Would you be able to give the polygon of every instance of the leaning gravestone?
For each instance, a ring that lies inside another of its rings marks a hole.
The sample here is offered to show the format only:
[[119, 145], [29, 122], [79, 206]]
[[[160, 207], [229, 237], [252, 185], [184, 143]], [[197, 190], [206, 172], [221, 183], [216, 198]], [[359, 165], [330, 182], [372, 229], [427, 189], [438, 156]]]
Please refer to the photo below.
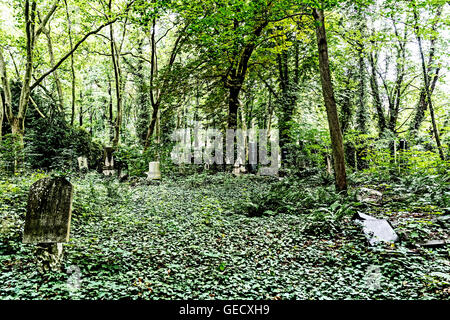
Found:
[[354, 221], [359, 224], [363, 226], [363, 231], [370, 245], [373, 246], [381, 242], [396, 242], [400, 239], [389, 222], [384, 219], [378, 219], [368, 215], [357, 212], [354, 217]]
[[159, 180], [161, 179], [160, 164], [159, 162], [150, 162], [149, 165], [149, 170], [147, 173], [147, 179], [150, 180]]
[[39, 272], [45, 272], [50, 270], [55, 271], [60, 269], [63, 252], [62, 243], [69, 240], [70, 225], [73, 195], [73, 185], [63, 177], [56, 178], [46, 178], [39, 180], [31, 186], [29, 193], [23, 238], [23, 243], [32, 243], [37, 244], [36, 253], [38, 268]]

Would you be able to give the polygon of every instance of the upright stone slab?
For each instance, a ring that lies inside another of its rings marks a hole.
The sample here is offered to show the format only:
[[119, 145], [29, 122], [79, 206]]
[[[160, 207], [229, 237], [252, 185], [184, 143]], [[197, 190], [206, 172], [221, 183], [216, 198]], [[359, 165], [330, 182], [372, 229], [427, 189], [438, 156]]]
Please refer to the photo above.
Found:
[[149, 170], [147, 173], [147, 179], [150, 180], [159, 180], [161, 179], [160, 164], [159, 162], [150, 162], [149, 165]]
[[37, 244], [36, 253], [38, 264], [39, 271], [59, 270], [62, 257], [62, 243], [69, 241], [70, 226], [73, 195], [73, 185], [63, 177], [57, 178], [46, 178], [39, 180], [31, 186], [29, 193], [23, 238], [23, 243], [32, 243]]
[[105, 147], [104, 152], [104, 162], [103, 171], [104, 175], [108, 176], [113, 175], [115, 174], [114, 161], [113, 155], [114, 149], [111, 147]]
[[78, 162], [79, 170], [82, 171], [88, 171], [88, 162], [86, 157], [81, 156], [77, 158]]

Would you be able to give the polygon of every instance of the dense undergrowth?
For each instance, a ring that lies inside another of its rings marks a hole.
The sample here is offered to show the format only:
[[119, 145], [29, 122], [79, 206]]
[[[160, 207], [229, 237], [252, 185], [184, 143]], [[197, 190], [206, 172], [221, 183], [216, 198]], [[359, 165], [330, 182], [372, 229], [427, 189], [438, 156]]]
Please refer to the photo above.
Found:
[[[281, 180], [250, 175], [235, 177], [229, 174], [200, 174], [184, 177], [165, 177], [160, 184], [150, 184], [138, 179], [123, 183], [94, 173], [68, 177], [75, 187], [70, 243], [66, 243], [63, 272], [42, 275], [37, 272], [33, 260], [33, 246], [21, 243], [28, 187], [45, 174], [40, 173], [19, 177], [4, 177], [0, 179], [0, 212], [2, 219], [0, 238], [0, 299], [7, 299], [184, 299], [188, 298], [211, 299], [255, 298], [260, 299], [448, 299], [450, 287], [450, 264], [448, 247], [424, 248], [417, 245], [429, 239], [448, 239], [448, 226], [435, 219], [449, 213], [449, 175], [444, 171], [431, 175], [416, 173], [387, 179], [368, 173], [357, 173], [350, 176], [352, 187], [347, 196], [336, 194], [332, 185], [318, 175], [303, 179], [287, 177]], [[351, 219], [355, 211], [389, 219], [401, 237], [400, 243], [370, 248], [360, 229]], [[375, 205], [357, 202], [355, 194], [359, 186], [374, 188], [384, 193], [382, 202]]]

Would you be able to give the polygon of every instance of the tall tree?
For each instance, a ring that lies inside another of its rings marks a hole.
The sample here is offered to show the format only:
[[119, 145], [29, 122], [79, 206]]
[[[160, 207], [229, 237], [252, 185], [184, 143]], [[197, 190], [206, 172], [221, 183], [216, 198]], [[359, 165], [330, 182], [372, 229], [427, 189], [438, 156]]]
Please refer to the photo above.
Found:
[[339, 191], [347, 191], [347, 183], [343, 142], [334, 94], [329, 63], [328, 50], [328, 46], [326, 33], [324, 13], [322, 9], [314, 8], [312, 12], [315, 22], [318, 50], [320, 74], [323, 96], [326, 109], [333, 153], [334, 166], [334, 170], [336, 181], [336, 189]]
[[430, 78], [428, 73], [428, 69], [426, 65], [425, 58], [422, 45], [422, 38], [420, 34], [420, 30], [418, 22], [419, 21], [418, 14], [418, 9], [415, 3], [413, 5], [413, 10], [415, 23], [414, 26], [418, 43], [421, 61], [426, 99], [430, 113], [434, 135], [436, 143], [440, 157], [444, 162], [445, 156], [442, 147], [440, 139], [440, 133], [437, 127], [433, 105], [431, 97], [431, 93], [429, 80]]

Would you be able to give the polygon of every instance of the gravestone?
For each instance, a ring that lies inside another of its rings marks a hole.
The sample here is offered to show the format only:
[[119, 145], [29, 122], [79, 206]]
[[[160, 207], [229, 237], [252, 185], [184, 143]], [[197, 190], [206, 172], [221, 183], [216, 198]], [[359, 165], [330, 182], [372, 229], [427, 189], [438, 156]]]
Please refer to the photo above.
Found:
[[357, 213], [354, 218], [356, 223], [362, 225], [364, 233], [368, 241], [371, 246], [375, 245], [381, 242], [396, 242], [400, 239], [389, 222], [384, 219], [378, 219], [368, 215], [361, 213]]
[[46, 178], [39, 180], [32, 185], [29, 192], [23, 237], [23, 243], [32, 243], [37, 245], [35, 253], [39, 272], [45, 272], [50, 270], [55, 271], [60, 269], [63, 252], [62, 243], [69, 241], [70, 226], [73, 195], [73, 187], [71, 183], [61, 176], [56, 178]]
[[149, 170], [147, 173], [147, 179], [150, 180], [159, 180], [161, 179], [160, 164], [159, 162], [150, 162], [149, 165]]
[[114, 149], [111, 147], [105, 147], [104, 150], [104, 159], [103, 174], [106, 176], [111, 176], [115, 174], [114, 164], [114, 160], [113, 155]]
[[81, 156], [77, 158], [78, 162], [79, 170], [82, 171], [88, 171], [88, 162], [86, 157]]

